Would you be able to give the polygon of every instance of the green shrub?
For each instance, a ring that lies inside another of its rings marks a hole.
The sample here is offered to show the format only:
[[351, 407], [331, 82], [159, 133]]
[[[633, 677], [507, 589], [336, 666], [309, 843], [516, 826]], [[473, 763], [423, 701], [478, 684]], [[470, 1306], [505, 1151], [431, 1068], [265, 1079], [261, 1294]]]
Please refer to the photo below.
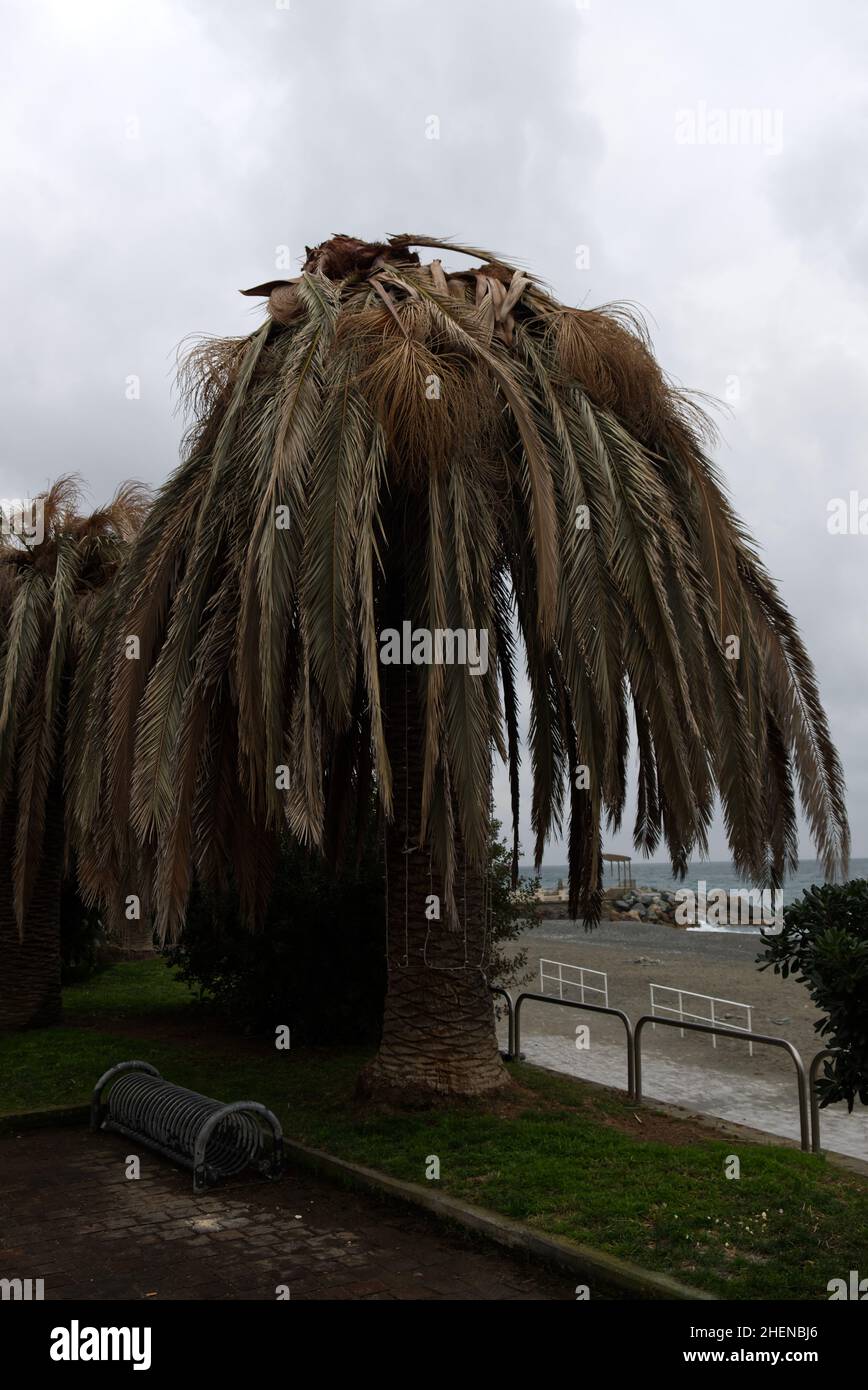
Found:
[[379, 1039], [385, 983], [383, 888], [380, 870], [363, 863], [357, 871], [335, 875], [320, 859], [297, 846], [285, 844], [280, 852], [266, 920], [261, 931], [252, 934], [240, 921], [237, 896], [233, 889], [217, 895], [194, 888], [180, 942], [166, 951], [170, 963], [179, 967], [179, 977], [202, 992], [230, 1022], [245, 1030], [272, 1035], [279, 1024], [290, 1026], [293, 1044], [314, 1045], [373, 1042]]
[[[287, 1024], [297, 1045], [337, 1045], [379, 1042], [386, 982], [384, 881], [379, 857], [373, 842], [359, 868], [336, 874], [322, 859], [289, 842], [282, 846], [263, 930], [252, 934], [241, 924], [235, 890], [213, 895], [195, 885], [181, 939], [165, 953], [183, 980], [214, 1004], [221, 1015], [244, 1031], [273, 1035], [276, 1025]], [[518, 951], [509, 959], [503, 952], [534, 919], [532, 904], [536, 880], [522, 880], [515, 895], [510, 890], [510, 851], [497, 837], [500, 826], [492, 825], [489, 865], [491, 950], [490, 983], [507, 986], [518, 982], [526, 966], [526, 952]]]
[[808, 988], [812, 1001], [825, 1016], [814, 1025], [820, 1036], [837, 1055], [826, 1063], [818, 1087], [822, 1107], [844, 1099], [852, 1111], [855, 1098], [868, 1105], [868, 880], [858, 879], [839, 885], [813, 886], [805, 891], [801, 899], [783, 910], [784, 925], [780, 935], [763, 937], [764, 954], [758, 957], [762, 970], [770, 966], [785, 979], [791, 973]]
[[62, 980], [64, 984], [82, 981], [92, 974], [96, 968], [100, 949], [106, 939], [98, 909], [87, 907], [79, 895], [74, 877], [64, 880], [61, 891], [60, 916], [60, 935]]
[[519, 878], [516, 891], [511, 890], [511, 849], [499, 837], [501, 824], [493, 820], [489, 846], [490, 956], [488, 974], [489, 984], [509, 988], [527, 982], [531, 977], [527, 970], [527, 950], [518, 950], [507, 956], [503, 949], [515, 942], [522, 933], [537, 924], [535, 897], [540, 881], [534, 877]]

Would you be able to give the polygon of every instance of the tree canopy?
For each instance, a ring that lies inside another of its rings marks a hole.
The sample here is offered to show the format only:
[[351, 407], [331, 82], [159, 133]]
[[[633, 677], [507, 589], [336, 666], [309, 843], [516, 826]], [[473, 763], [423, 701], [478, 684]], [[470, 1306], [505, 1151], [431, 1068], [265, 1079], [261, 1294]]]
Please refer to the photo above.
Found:
[[[385, 620], [389, 565], [400, 555], [403, 614], [430, 629], [485, 630], [491, 652], [485, 674], [435, 663], [413, 671], [423, 711], [422, 829], [451, 892], [457, 831], [472, 862], [485, 865], [493, 749], [508, 762], [517, 848], [519, 741], [518, 664], [523, 652], [530, 692], [531, 811], [537, 861], [551, 832], [565, 829], [569, 841], [572, 911], [593, 920], [599, 909], [601, 837], [625, 812], [632, 711], [638, 762], [637, 851], [651, 854], [663, 841], [676, 874], [703, 853], [718, 794], [735, 867], [756, 882], [777, 882], [796, 860], [799, 798], [827, 873], [843, 867], [849, 850], [842, 777], [808, 656], [792, 619], [728, 500], [710, 456], [708, 416], [658, 367], [641, 321], [622, 305], [584, 311], [559, 303], [535, 277], [484, 251], [408, 234], [372, 244], [341, 235], [310, 251], [301, 275], [248, 291], [268, 297], [268, 319], [248, 337], [207, 339], [187, 357], [181, 380], [193, 418], [180, 467], [161, 489], [132, 549], [106, 625], [88, 731], [99, 751], [86, 772], [79, 810], [96, 818], [104, 883], [111, 863], [132, 862], [123, 827], [131, 825], [142, 876], [153, 884], [163, 933], [181, 921], [194, 867], [207, 884], [231, 862], [246, 911], [254, 917], [263, 902], [272, 833], [283, 820], [305, 844], [335, 846], [334, 824], [349, 796], [365, 803], [371, 783], [387, 817], [396, 797], [384, 728], [378, 637]], [[442, 248], [480, 263], [448, 274], [438, 258], [423, 264], [413, 247]], [[124, 656], [128, 637], [137, 639], [137, 659]]]

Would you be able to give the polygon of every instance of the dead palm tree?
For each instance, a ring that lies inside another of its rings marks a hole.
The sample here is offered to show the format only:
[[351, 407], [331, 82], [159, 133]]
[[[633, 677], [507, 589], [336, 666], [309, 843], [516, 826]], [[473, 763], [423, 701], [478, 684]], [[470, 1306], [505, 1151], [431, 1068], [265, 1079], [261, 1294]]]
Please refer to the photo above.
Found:
[[[338, 856], [373, 784], [385, 819], [389, 979], [381, 1049], [366, 1073], [367, 1086], [414, 1094], [483, 1092], [504, 1084], [486, 982], [486, 857], [493, 751], [508, 760], [517, 837], [519, 743], [516, 663], [521, 641], [527, 666], [536, 860], [551, 832], [568, 825], [571, 912], [593, 922], [599, 914], [601, 830], [623, 816], [632, 710], [638, 759], [637, 849], [651, 854], [662, 836], [676, 874], [703, 850], [718, 793], [736, 868], [758, 882], [777, 881], [796, 860], [796, 783], [822, 860], [830, 871], [846, 861], [848, 837], [841, 778], [810, 663], [792, 620], [728, 503], [704, 448], [706, 418], [662, 376], [639, 323], [621, 308], [581, 311], [561, 305], [532, 277], [485, 252], [409, 235], [371, 245], [340, 235], [310, 251], [301, 276], [246, 292], [269, 296], [269, 319], [247, 338], [208, 341], [187, 359], [185, 385], [196, 416], [183, 463], [159, 495], [132, 553], [111, 638], [112, 689], [95, 721], [110, 734], [100, 769], [109, 824], [132, 824], [166, 935], [182, 922], [193, 863], [206, 881], [231, 863], [252, 921], [268, 885], [269, 838], [285, 816], [295, 836]], [[386, 631], [487, 633], [490, 664], [384, 664]], [[423, 265], [411, 246], [441, 247], [480, 260], [477, 268], [447, 275], [438, 259]], [[121, 660], [121, 642], [137, 638], [140, 660]]]
[[87, 760], [88, 752], [68, 714], [82, 700], [77, 688], [104, 615], [106, 597], [127, 544], [140, 521], [146, 498], [139, 484], [126, 483], [107, 506], [85, 516], [79, 515], [79, 480], [65, 476], [35, 501], [27, 531], [6, 515], [0, 544], [0, 1029], [40, 1025], [56, 1021], [60, 1013], [60, 911], [62, 878], [73, 860], [65, 808], [73, 769]]

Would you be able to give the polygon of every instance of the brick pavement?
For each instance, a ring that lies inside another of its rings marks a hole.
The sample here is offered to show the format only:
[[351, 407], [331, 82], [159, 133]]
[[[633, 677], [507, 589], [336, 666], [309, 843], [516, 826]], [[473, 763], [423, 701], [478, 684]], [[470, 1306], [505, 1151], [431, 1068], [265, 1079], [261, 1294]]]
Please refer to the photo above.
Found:
[[573, 1300], [576, 1280], [476, 1242], [402, 1205], [341, 1189], [292, 1169], [277, 1184], [255, 1179], [236, 1179], [194, 1199], [190, 1174], [140, 1147], [141, 1178], [125, 1178], [125, 1158], [134, 1148], [119, 1136], [56, 1128], [0, 1138], [0, 1278], [44, 1278], [46, 1300], [83, 1299], [275, 1299], [277, 1285], [288, 1285], [292, 1300]]

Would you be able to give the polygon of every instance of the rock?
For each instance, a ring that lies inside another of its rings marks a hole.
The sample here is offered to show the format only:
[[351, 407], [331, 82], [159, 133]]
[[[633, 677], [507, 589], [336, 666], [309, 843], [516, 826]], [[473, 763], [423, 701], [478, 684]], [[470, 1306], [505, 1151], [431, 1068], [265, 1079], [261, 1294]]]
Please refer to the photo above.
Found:
[[535, 915], [538, 920], [566, 920], [568, 916], [568, 910], [566, 906], [557, 902], [547, 901], [538, 901], [535, 907]]
[[626, 915], [628, 920], [637, 921], [642, 921], [642, 915], [638, 909], [631, 909]]

